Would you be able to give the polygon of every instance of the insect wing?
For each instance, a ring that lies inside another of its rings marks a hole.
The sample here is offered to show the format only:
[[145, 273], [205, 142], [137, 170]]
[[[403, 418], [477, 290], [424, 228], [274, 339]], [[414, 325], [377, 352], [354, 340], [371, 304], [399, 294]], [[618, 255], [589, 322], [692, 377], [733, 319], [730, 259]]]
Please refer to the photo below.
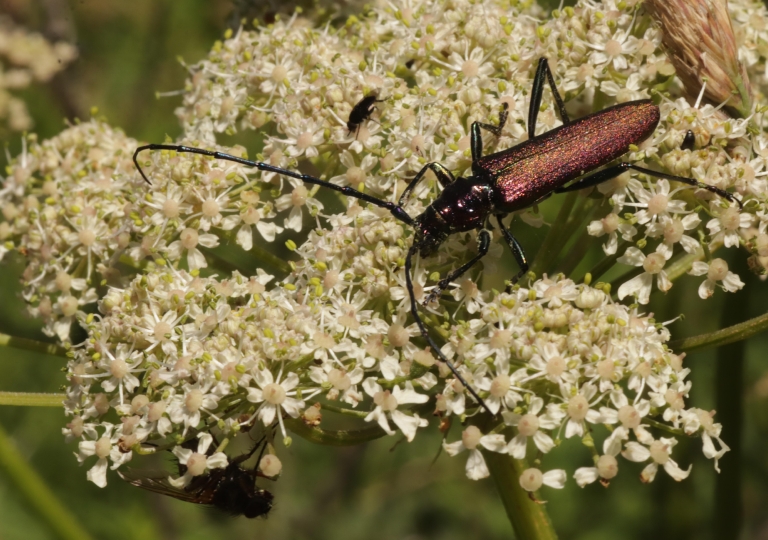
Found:
[[175, 498], [182, 501], [205, 505], [212, 505], [219, 480], [218, 476], [209, 475], [193, 479], [193, 483], [196, 479], [199, 485], [194, 485], [193, 489], [187, 490], [173, 486], [168, 480], [169, 474], [164, 471], [150, 471], [131, 469], [129, 468], [118, 472], [119, 476], [128, 483], [155, 493]]

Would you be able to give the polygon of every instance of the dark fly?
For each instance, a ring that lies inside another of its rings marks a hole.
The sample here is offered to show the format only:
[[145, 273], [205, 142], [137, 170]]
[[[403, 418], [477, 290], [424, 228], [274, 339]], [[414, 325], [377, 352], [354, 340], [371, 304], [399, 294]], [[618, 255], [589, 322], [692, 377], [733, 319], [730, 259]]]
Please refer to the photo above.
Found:
[[[264, 445], [256, 444], [253, 450], [230, 461], [226, 468], [212, 469], [202, 475], [193, 477], [189, 484], [183, 488], [176, 488], [168, 482], [168, 473], [152, 472], [130, 469], [118, 472], [122, 479], [135, 486], [184, 501], [213, 507], [235, 516], [244, 516], [248, 518], [254, 518], [267, 515], [273, 506], [273, 496], [269, 491], [257, 488], [255, 482], [258, 471], [243, 468], [240, 464], [252, 456], [255, 450], [261, 446], [263, 452]], [[185, 474], [187, 468], [179, 463], [179, 475]]]
[[368, 119], [369, 119], [375, 109], [375, 104], [385, 100], [379, 100], [377, 92], [372, 92], [365, 95], [352, 109], [349, 115], [347, 126], [349, 131], [348, 134], [355, 132], [357, 139], [357, 135], [362, 124]]
[[[347, 187], [337, 185], [313, 176], [215, 151], [169, 144], [150, 144], [136, 148], [134, 161], [143, 178], [149, 183], [137, 160], [138, 153], [147, 150], [167, 150], [205, 155], [238, 163], [324, 187], [388, 210], [396, 219], [414, 228], [414, 238], [405, 260], [405, 279], [410, 298], [411, 313], [419, 328], [422, 336], [478, 403], [491, 413], [481, 398], [435, 343], [420, 315], [412, 281], [412, 261], [416, 254], [425, 257], [432, 255], [451, 234], [466, 231], [477, 230], [478, 252], [474, 257], [439, 281], [424, 303], [428, 303], [440, 296], [450, 283], [460, 277], [488, 253], [491, 239], [491, 217], [495, 221], [521, 269], [510, 281], [516, 283], [529, 269], [528, 261], [521, 246], [501, 220], [509, 214], [536, 205], [553, 194], [582, 190], [610, 180], [631, 169], [649, 176], [678, 182], [709, 191], [741, 206], [741, 202], [724, 190], [688, 178], [671, 175], [626, 162], [611, 163], [648, 138], [654, 131], [660, 119], [660, 109], [650, 100], [639, 100], [620, 104], [573, 121], [569, 118], [546, 59], [542, 58], [539, 62], [532, 89], [528, 120], [528, 140], [513, 147], [483, 157], [482, 129], [500, 137], [507, 118], [507, 105], [503, 106], [498, 125], [474, 121], [471, 127], [471, 176], [457, 178], [442, 164], [435, 162], [426, 164], [411, 181], [396, 204]], [[444, 189], [420, 216], [411, 217], [404, 209], [410, 194], [430, 169]], [[539, 135], [535, 134], [536, 121], [540, 108], [545, 83], [549, 84], [563, 125]], [[376, 101], [375, 95], [367, 95], [353, 110], [350, 119], [362, 121]], [[592, 174], [586, 173], [605, 166]]]

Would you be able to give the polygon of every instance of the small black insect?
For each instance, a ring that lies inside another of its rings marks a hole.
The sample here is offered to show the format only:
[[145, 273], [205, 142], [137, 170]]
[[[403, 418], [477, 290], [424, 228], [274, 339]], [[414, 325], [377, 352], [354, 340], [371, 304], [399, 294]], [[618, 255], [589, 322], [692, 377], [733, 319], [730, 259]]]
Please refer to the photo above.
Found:
[[385, 101], [380, 99], [379, 101], [377, 92], [372, 92], [365, 95], [352, 109], [349, 115], [347, 126], [349, 131], [348, 134], [355, 132], [357, 139], [357, 135], [361, 126], [372, 114], [375, 109], [375, 103]]
[[[582, 190], [610, 180], [631, 169], [649, 176], [683, 183], [715, 194], [741, 206], [741, 202], [724, 190], [688, 178], [671, 175], [625, 162], [609, 164], [649, 137], [660, 121], [660, 109], [649, 99], [623, 103], [575, 120], [570, 120], [546, 59], [541, 57], [534, 80], [528, 117], [528, 140], [513, 147], [483, 157], [482, 129], [500, 137], [507, 118], [507, 104], [503, 105], [498, 125], [474, 121], [471, 127], [471, 176], [457, 178], [444, 166], [438, 162], [427, 163], [410, 182], [397, 203], [377, 198], [349, 187], [339, 186], [313, 176], [215, 151], [170, 144], [151, 144], [138, 147], [134, 154], [134, 162], [145, 181], [149, 182], [138, 162], [137, 155], [144, 150], [167, 150], [204, 155], [237, 163], [300, 180], [308, 184], [321, 186], [361, 200], [387, 210], [398, 220], [414, 228], [414, 238], [405, 258], [405, 279], [410, 298], [411, 313], [427, 343], [478, 403], [491, 413], [481, 398], [432, 339], [420, 315], [412, 281], [412, 260], [417, 253], [422, 257], [431, 256], [452, 233], [477, 230], [478, 252], [473, 258], [441, 279], [425, 300], [425, 305], [439, 297], [449, 284], [465, 273], [489, 252], [491, 237], [491, 217], [495, 220], [521, 270], [509, 280], [514, 284], [529, 270], [529, 264], [521, 246], [501, 220], [509, 214], [536, 205], [553, 194]], [[444, 189], [420, 216], [411, 217], [404, 209], [410, 194], [430, 169]], [[545, 83], [549, 84], [563, 125], [539, 135], [534, 134]], [[349, 119], [362, 123], [377, 99], [371, 93], [354, 107]], [[607, 165], [604, 169], [587, 175], [591, 171]]]
[[[194, 477], [188, 485], [183, 488], [176, 488], [168, 482], [168, 474], [163, 472], [152, 472], [130, 469], [118, 472], [121, 478], [131, 484], [150, 491], [188, 502], [211, 506], [235, 516], [244, 516], [249, 519], [267, 515], [273, 506], [273, 496], [269, 491], [256, 488], [255, 481], [258, 471], [244, 469], [239, 464], [250, 458], [257, 448], [261, 447], [263, 452], [266, 444], [256, 444], [251, 451], [231, 460], [226, 468], [213, 469], [202, 475]], [[179, 463], [179, 474], [183, 475], [187, 468]]]
[[695, 136], [692, 130], [687, 130], [686, 135], [685, 133], [684, 139], [680, 147], [683, 150], [693, 150], [695, 142]]

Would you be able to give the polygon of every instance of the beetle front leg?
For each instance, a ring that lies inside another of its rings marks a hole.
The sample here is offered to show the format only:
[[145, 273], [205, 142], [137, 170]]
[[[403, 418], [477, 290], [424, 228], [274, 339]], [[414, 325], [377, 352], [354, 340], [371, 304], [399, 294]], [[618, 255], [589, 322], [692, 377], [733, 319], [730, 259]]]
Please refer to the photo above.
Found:
[[511, 284], [515, 284], [529, 270], [529, 264], [522, 248], [519, 243], [509, 231], [503, 223], [501, 215], [496, 215], [497, 222], [506, 242], [508, 245], [520, 268], [520, 270], [516, 276], [511, 280]]
[[398, 202], [399, 206], [403, 206], [418, 183], [421, 180], [428, 170], [432, 170], [440, 183], [444, 188], [451, 183], [455, 181], [455, 178], [449, 170], [441, 164], [437, 162], [431, 162], [424, 166], [411, 181], [402, 194]]
[[448, 285], [467, 271], [486, 255], [489, 250], [491, 236], [488, 230], [483, 229], [479, 232], [478, 239], [478, 254], [459, 268], [451, 272], [444, 278], [440, 280], [436, 286], [430, 293], [423, 303], [426, 306], [433, 301], [437, 299], [448, 286]]
[[565, 108], [564, 103], [557, 89], [554, 78], [546, 58], [542, 57], [539, 62], [535, 76], [531, 93], [531, 99], [529, 107], [528, 126], [528, 133], [529, 139], [534, 138], [537, 118], [541, 104], [545, 79], [548, 81], [560, 115], [563, 124], [569, 124], [570, 120]]
[[483, 147], [482, 135], [479, 129], [484, 129], [490, 132], [497, 137], [501, 135], [503, 128], [506, 123], [508, 116], [508, 105], [505, 101], [502, 105], [502, 110], [499, 116], [499, 125], [488, 124], [476, 121], [472, 123], [471, 130], [471, 151], [473, 164], [482, 157]]
[[418, 304], [416, 300], [415, 295], [411, 272], [413, 256], [418, 253], [419, 245], [412, 245], [406, 256], [405, 263], [405, 270], [406, 286], [409, 296], [411, 313], [419, 329], [422, 336], [427, 342], [432, 349], [435, 355], [451, 370], [454, 375], [462, 384], [479, 405], [483, 407], [492, 417], [494, 414], [474, 389], [461, 374], [454, 364], [443, 354], [441, 350], [430, 336], [426, 325], [419, 314]]

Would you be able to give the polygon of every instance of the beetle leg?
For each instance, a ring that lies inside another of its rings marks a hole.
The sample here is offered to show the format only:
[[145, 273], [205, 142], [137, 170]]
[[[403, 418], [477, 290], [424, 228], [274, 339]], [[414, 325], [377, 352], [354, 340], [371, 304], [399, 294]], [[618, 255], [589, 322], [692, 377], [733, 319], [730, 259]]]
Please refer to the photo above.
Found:
[[469, 261], [457, 269], [451, 272], [444, 278], [440, 280], [435, 288], [430, 293], [423, 303], [425, 306], [437, 299], [448, 286], [452, 282], [462, 275], [478, 262], [479, 260], [487, 254], [490, 246], [491, 236], [488, 230], [482, 229], [479, 233], [477, 241], [478, 243], [478, 254]]
[[350, 196], [388, 210], [398, 220], [413, 227], [414, 221], [401, 206], [372, 196], [347, 186], [340, 186], [313, 176], [271, 165], [267, 163], [250, 160], [225, 153], [180, 145], [164, 144], [149, 144], [138, 147], [134, 152], [133, 159], [135, 165], [143, 179], [149, 184], [151, 184], [138, 162], [138, 156], [142, 151], [167, 150], [183, 153], [188, 153], [207, 156], [228, 161], [255, 168], [262, 171], [270, 172], [297, 179], [308, 184], [329, 188], [346, 196]]
[[401, 208], [406, 202], [413, 190], [428, 170], [432, 170], [435, 175], [442, 186], [445, 187], [454, 181], [455, 181], [455, 178], [449, 170], [441, 164], [437, 162], [433, 162], [426, 164], [412, 180], [403, 192], [398, 203]]
[[564, 103], [557, 89], [553, 75], [550, 69], [546, 58], [542, 57], [539, 61], [532, 88], [529, 108], [528, 125], [528, 133], [529, 139], [534, 139], [537, 118], [541, 104], [545, 78], [548, 82], [550, 87], [558, 109], [563, 124], [569, 124], [570, 120], [565, 108]]
[[556, 189], [555, 192], [560, 193], [578, 190], [597, 185], [603, 182], [610, 180], [631, 169], [653, 177], [667, 179], [667, 180], [680, 182], [697, 188], [704, 189], [739, 205], [743, 209], [743, 204], [730, 193], [719, 188], [689, 178], [676, 176], [638, 166], [630, 163], [622, 162], [592, 174], [572, 184], [562, 187]]
[[502, 105], [502, 110], [499, 115], [499, 125], [488, 124], [476, 121], [472, 123], [471, 130], [471, 151], [473, 164], [482, 157], [483, 147], [482, 135], [479, 129], [484, 129], [490, 132], [497, 137], [501, 135], [503, 128], [506, 123], [508, 115], [508, 105], [505, 101]]
[[494, 414], [488, 407], [472, 387], [460, 373], [454, 365], [442, 352], [430, 336], [427, 328], [420, 316], [418, 311], [419, 307], [415, 297], [411, 274], [412, 259], [419, 249], [419, 245], [413, 245], [408, 251], [405, 262], [405, 267], [406, 287], [410, 296], [411, 313], [419, 328], [421, 335], [425, 339], [436, 355], [451, 370], [454, 375], [462, 384], [479, 405], [483, 407], [487, 412], [493, 416]]
[[499, 227], [512, 253], [520, 268], [520, 270], [516, 276], [511, 280], [511, 284], [515, 284], [529, 269], [529, 264], [521, 246], [515, 237], [511, 234], [502, 221], [502, 216], [497, 214], [496, 217]]

